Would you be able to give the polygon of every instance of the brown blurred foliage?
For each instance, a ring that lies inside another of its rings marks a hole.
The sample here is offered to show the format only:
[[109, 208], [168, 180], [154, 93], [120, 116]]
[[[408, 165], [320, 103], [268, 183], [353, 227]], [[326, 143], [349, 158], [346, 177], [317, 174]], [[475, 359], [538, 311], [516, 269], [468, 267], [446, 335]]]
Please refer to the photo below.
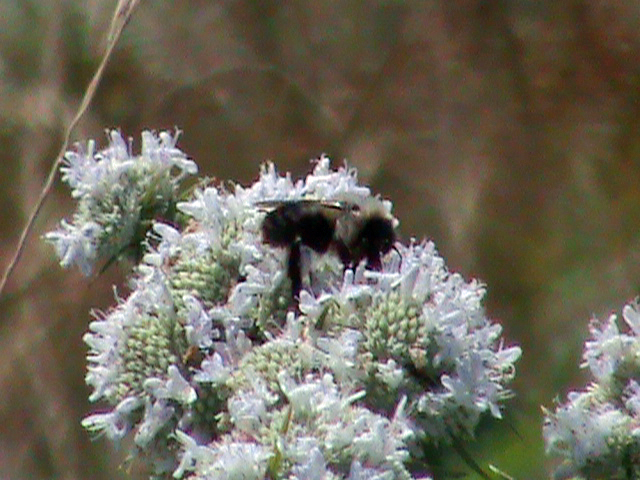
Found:
[[[277, 0], [142, 2], [124, 33], [94, 101], [73, 137], [78, 140], [94, 138], [104, 145], [104, 128], [118, 127], [138, 145], [140, 130], [179, 127], [184, 132], [179, 145], [199, 163], [202, 174], [246, 183], [256, 177], [259, 164], [268, 159], [299, 176], [309, 170], [309, 160], [325, 152], [340, 163], [346, 157], [372, 189], [393, 200], [404, 238], [428, 236], [435, 241], [452, 270], [481, 279], [488, 285], [487, 311], [504, 325], [508, 340], [524, 347], [508, 421], [518, 433], [501, 426], [480, 431], [478, 445], [469, 445], [480, 465], [491, 463], [518, 478], [544, 478], [549, 467], [543, 457], [540, 404], [551, 405], [554, 397], [583, 382], [577, 367], [589, 317], [619, 309], [639, 292], [640, 142], [640, 5], [632, 0], [521, 0], [276, 2]], [[0, 463], [3, 478], [128, 478], [124, 448], [117, 453], [105, 440], [91, 441], [78, 422], [93, 409], [83, 380], [86, 351], [81, 339], [93, 307], [105, 309], [114, 303], [111, 284], [126, 292], [124, 268], [90, 279], [59, 270], [51, 248], [39, 239], [73, 208], [66, 189], [59, 185], [46, 205], [24, 255], [1, 300], [0, 347]], [[6, 0], [0, 3], [0, 138], [3, 160], [0, 221], [3, 268], [16, 245], [17, 236], [36, 200], [67, 126], [100, 59], [115, 2]], [[445, 465], [439, 479], [456, 468]]]

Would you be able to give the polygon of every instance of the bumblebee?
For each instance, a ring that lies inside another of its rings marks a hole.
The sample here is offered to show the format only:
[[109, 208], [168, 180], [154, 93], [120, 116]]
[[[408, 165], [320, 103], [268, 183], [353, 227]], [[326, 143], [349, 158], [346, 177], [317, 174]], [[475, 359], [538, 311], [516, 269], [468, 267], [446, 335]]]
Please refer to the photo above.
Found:
[[261, 226], [263, 242], [271, 246], [288, 249], [287, 273], [291, 282], [294, 301], [298, 298], [302, 285], [301, 262], [301, 245], [307, 246], [317, 253], [322, 254], [333, 252], [339, 257], [345, 268], [353, 268], [366, 259], [367, 269], [380, 270], [382, 266], [381, 257], [393, 248], [396, 241], [395, 220], [387, 211], [379, 198], [370, 198], [345, 201], [328, 201], [308, 199], [260, 202], [257, 207], [267, 211]]

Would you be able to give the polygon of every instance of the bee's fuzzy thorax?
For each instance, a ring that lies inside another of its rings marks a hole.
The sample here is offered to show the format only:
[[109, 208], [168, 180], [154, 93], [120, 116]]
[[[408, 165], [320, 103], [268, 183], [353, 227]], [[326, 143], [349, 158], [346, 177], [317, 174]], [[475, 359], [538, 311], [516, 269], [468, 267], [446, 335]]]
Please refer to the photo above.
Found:
[[390, 220], [394, 219], [384, 202], [378, 197], [365, 197], [367, 198], [362, 198], [358, 204], [360, 215], [361, 217], [366, 218], [374, 216], [384, 218]]
[[394, 229], [398, 223], [396, 218], [391, 215], [389, 207], [378, 197], [369, 196], [371, 197], [352, 197], [349, 199], [341, 198], [340, 202], [350, 205], [352, 207], [344, 209], [345, 213], [342, 217], [338, 219], [336, 230], [336, 236], [342, 239], [348, 244], [354, 242], [358, 233], [364, 224], [374, 219], [378, 219], [384, 222], [389, 222]]

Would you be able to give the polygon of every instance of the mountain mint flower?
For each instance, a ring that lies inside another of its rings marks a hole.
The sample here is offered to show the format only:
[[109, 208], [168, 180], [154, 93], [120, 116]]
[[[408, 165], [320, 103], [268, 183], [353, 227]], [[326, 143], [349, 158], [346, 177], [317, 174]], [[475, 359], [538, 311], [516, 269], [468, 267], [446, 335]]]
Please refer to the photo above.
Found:
[[110, 145], [96, 153], [94, 140], [89, 142], [85, 151], [78, 143], [75, 151], [66, 152], [61, 166], [62, 178], [72, 189], [72, 196], [78, 200], [78, 206], [71, 222], [62, 221], [59, 229], [45, 235], [45, 239], [54, 245], [61, 264], [65, 269], [76, 264], [86, 276], [90, 275], [97, 261], [116, 258], [141, 242], [153, 221], [159, 218], [170, 220], [174, 218], [179, 184], [186, 176], [197, 172], [197, 165], [175, 146], [178, 136], [164, 131], [157, 135], [147, 131], [142, 133], [142, 146], [140, 155], [135, 156], [118, 131], [114, 130], [108, 132]]
[[591, 479], [609, 478], [614, 479], [637, 478], [640, 474], [640, 386], [637, 381], [640, 376], [640, 310], [635, 302], [624, 307], [622, 315], [627, 328], [621, 331], [616, 315], [611, 315], [606, 322], [592, 321], [590, 327], [591, 339], [585, 342], [583, 367], [588, 368], [594, 380], [584, 391], [569, 392], [567, 402], [558, 406], [554, 412], [545, 410], [544, 434], [547, 452], [563, 458], [563, 463], [557, 468], [555, 477], [561, 479], [576, 477]]
[[[144, 135], [142, 156], [132, 158], [119, 135], [112, 132], [112, 144], [106, 151], [70, 154], [63, 174], [81, 205], [65, 241], [59, 232], [47, 237], [66, 252], [62, 261], [88, 267], [98, 258], [113, 255], [134, 237], [123, 232], [137, 230], [141, 220], [156, 220], [144, 244], [146, 249], [131, 281], [133, 291], [108, 312], [97, 315], [84, 338], [89, 347], [87, 382], [93, 389], [91, 401], [103, 400], [112, 410], [88, 416], [82, 424], [94, 434], [103, 434], [116, 441], [131, 433], [142, 458], [149, 462], [153, 473], [177, 478], [412, 479], [429, 472], [416, 453], [427, 446], [471, 438], [483, 414], [499, 418], [521, 349], [503, 346], [500, 326], [488, 320], [482, 307], [485, 287], [448, 271], [432, 242], [410, 242], [383, 256], [381, 271], [368, 270], [363, 263], [346, 270], [336, 254], [319, 255], [302, 245], [302, 289], [298, 303], [292, 297], [285, 250], [264, 244], [260, 228], [266, 212], [257, 206], [271, 201], [369, 199], [369, 188], [359, 185], [355, 170], [344, 167], [332, 170], [328, 158], [319, 158], [312, 173], [299, 182], [278, 174], [272, 164], [262, 167], [258, 181], [247, 187], [201, 186], [179, 203], [174, 195], [180, 178], [196, 169], [175, 146], [175, 137]], [[163, 207], [175, 206], [184, 221], [167, 223], [143, 202], [150, 197]], [[120, 208], [129, 197], [134, 210]], [[392, 204], [384, 200], [383, 207], [390, 215]], [[629, 396], [630, 409], [640, 404]], [[149, 173], [161, 164], [163, 173]], [[136, 168], [145, 169], [145, 182]], [[119, 205], [107, 212], [102, 206]], [[101, 238], [108, 230], [112, 238]]]

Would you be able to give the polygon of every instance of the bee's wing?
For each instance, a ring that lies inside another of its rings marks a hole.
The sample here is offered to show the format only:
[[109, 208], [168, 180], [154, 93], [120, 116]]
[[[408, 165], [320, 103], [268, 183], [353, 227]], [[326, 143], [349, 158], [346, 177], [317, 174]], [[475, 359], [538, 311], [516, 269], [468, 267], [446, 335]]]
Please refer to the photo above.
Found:
[[285, 205], [291, 203], [291, 201], [283, 200], [267, 200], [263, 201], [255, 202], [254, 206], [259, 210], [264, 211], [268, 211], [273, 210], [282, 205]]
[[296, 199], [292, 200], [267, 200], [254, 203], [255, 205], [260, 211], [272, 211], [279, 207], [285, 206], [305, 208], [310, 207], [318, 207], [333, 210], [345, 210], [346, 208], [344, 202], [313, 199]]
[[334, 201], [322, 200], [324, 201], [319, 201], [319, 205], [323, 208], [331, 210], [340, 210], [342, 211], [347, 209], [347, 205], [343, 202], [338, 201]]

